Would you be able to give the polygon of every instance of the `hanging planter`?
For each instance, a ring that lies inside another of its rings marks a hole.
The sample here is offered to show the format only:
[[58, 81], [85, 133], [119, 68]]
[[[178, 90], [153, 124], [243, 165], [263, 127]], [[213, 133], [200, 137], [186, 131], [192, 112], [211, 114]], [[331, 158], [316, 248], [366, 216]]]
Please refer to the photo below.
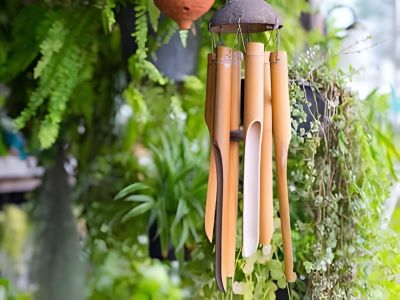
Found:
[[310, 132], [311, 128], [311, 124], [317, 119], [320, 123], [322, 129], [325, 129], [327, 125], [327, 119], [325, 115], [326, 105], [326, 100], [324, 97], [322, 92], [314, 89], [308, 85], [300, 85], [305, 94], [306, 101], [303, 105], [303, 109], [306, 114], [306, 118], [305, 122], [299, 124], [298, 129], [299, 134], [301, 129], [306, 133]]
[[164, 13], [176, 21], [181, 30], [189, 30], [191, 27], [193, 22], [199, 18], [209, 10], [215, 1], [215, 0], [177, 0], [173, 1], [169, 0], [154, 0], [155, 5]]

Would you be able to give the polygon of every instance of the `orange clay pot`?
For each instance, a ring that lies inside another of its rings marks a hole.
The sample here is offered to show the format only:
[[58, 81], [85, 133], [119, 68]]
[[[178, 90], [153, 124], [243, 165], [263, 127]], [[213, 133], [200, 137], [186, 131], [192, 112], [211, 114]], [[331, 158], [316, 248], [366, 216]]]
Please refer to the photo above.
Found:
[[155, 5], [164, 13], [176, 21], [182, 30], [189, 30], [191, 27], [193, 22], [199, 18], [209, 10], [215, 1], [216, 0], [154, 0]]

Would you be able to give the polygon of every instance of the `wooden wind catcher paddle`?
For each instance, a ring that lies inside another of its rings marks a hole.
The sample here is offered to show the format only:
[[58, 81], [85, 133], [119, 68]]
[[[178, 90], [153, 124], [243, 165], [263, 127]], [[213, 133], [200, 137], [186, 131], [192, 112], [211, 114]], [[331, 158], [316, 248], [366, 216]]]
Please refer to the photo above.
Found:
[[[247, 257], [255, 253], [259, 245], [270, 245], [274, 229], [273, 216], [273, 147], [275, 151], [276, 176], [281, 224], [286, 281], [293, 282], [297, 279], [293, 269], [293, 261], [287, 181], [287, 161], [288, 149], [291, 137], [291, 126], [288, 77], [287, 53], [279, 50], [279, 29], [282, 27], [278, 16], [271, 6], [262, 0], [230, 0], [219, 10], [213, 16], [210, 23], [210, 31], [219, 35], [220, 39], [218, 43], [212, 38], [213, 52], [208, 55], [207, 86], [205, 110], [205, 120], [209, 130], [211, 143], [210, 164], [205, 214], [205, 231], [209, 240], [215, 243], [215, 274], [217, 285], [221, 291], [225, 291], [227, 286], [227, 278], [234, 276], [235, 264], [239, 177], [239, 142], [244, 140], [243, 209], [243, 235], [242, 256]], [[270, 39], [274, 39], [277, 51], [267, 52], [263, 43], [250, 41], [250, 33], [271, 31]], [[231, 47], [224, 46], [221, 33], [236, 33], [235, 46]], [[241, 83], [244, 79], [244, 91]], [[241, 106], [245, 110], [241, 114]]]

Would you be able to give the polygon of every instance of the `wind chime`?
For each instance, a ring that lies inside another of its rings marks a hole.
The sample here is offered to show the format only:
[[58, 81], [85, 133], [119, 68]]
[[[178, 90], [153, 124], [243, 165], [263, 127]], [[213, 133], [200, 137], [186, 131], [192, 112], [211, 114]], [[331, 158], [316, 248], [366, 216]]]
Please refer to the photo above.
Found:
[[[271, 6], [263, 0], [230, 0], [213, 15], [210, 24], [211, 35], [218, 34], [220, 38], [218, 45], [213, 41], [213, 52], [208, 55], [207, 85], [205, 111], [205, 120], [209, 130], [211, 142], [210, 165], [205, 214], [205, 229], [208, 239], [215, 242], [215, 274], [217, 285], [221, 291], [226, 291], [227, 278], [234, 277], [239, 177], [239, 142], [244, 139], [243, 210], [243, 235], [242, 256], [248, 257], [255, 253], [259, 245], [270, 245], [274, 229], [273, 214], [273, 141], [275, 153], [276, 175], [283, 245], [285, 274], [287, 282], [293, 282], [297, 279], [293, 269], [293, 262], [287, 180], [287, 161], [288, 149], [291, 137], [291, 125], [288, 80], [287, 53], [279, 50], [279, 30], [282, 26], [278, 16]], [[270, 31], [270, 40], [275, 40], [276, 51], [266, 51], [263, 43], [251, 42], [249, 34]], [[236, 33], [235, 44], [233, 48], [223, 45], [221, 34], [225, 33]], [[243, 63], [244, 65], [244, 92], [241, 87]], [[234, 48], [241, 43], [244, 53]], [[241, 107], [245, 109], [241, 115]]]

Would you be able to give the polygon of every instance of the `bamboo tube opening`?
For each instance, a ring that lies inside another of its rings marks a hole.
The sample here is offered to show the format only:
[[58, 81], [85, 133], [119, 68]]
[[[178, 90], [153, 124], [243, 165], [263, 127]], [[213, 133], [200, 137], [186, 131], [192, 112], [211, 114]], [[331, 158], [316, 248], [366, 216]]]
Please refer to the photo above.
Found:
[[244, 118], [245, 140], [244, 165], [244, 175], [243, 194], [244, 198], [243, 211], [243, 256], [247, 257], [253, 254], [257, 249], [259, 242], [259, 219], [260, 197], [260, 169], [263, 113], [264, 99], [263, 95], [264, 85], [263, 79], [264, 75], [264, 44], [252, 42], [247, 44], [246, 48], [245, 65], [245, 78]]

